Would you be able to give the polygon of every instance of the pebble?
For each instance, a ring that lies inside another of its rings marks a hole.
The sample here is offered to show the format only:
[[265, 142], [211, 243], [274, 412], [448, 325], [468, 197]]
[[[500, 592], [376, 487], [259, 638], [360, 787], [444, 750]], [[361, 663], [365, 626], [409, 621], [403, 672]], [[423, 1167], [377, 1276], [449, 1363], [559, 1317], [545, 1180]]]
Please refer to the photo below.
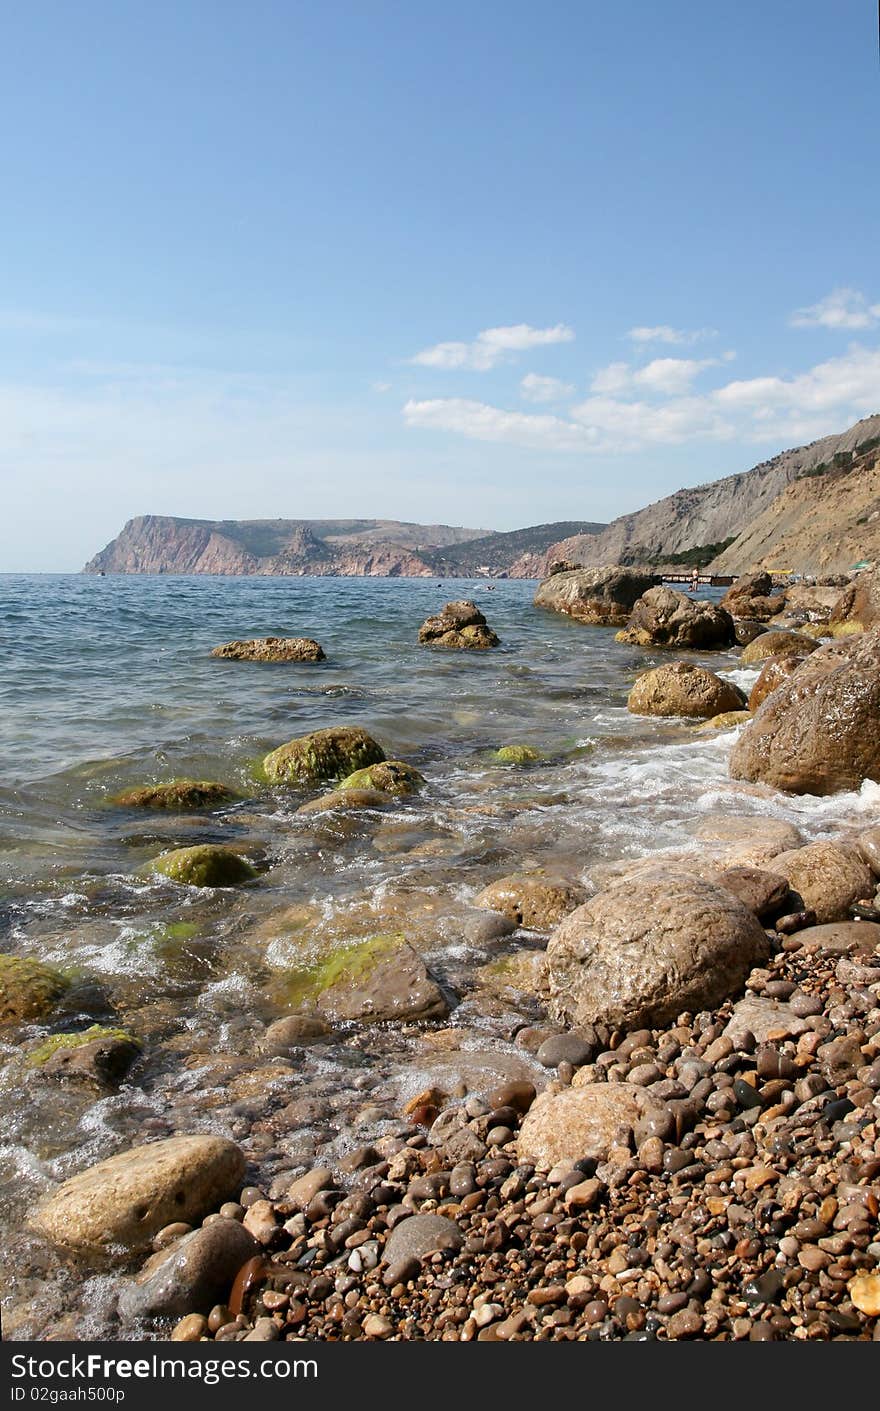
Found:
[[564, 1060], [577, 1068], [591, 1061], [595, 1050], [593, 1046], [573, 1032], [568, 1032], [553, 1035], [545, 1039], [537, 1050], [536, 1057], [544, 1067], [555, 1068]]

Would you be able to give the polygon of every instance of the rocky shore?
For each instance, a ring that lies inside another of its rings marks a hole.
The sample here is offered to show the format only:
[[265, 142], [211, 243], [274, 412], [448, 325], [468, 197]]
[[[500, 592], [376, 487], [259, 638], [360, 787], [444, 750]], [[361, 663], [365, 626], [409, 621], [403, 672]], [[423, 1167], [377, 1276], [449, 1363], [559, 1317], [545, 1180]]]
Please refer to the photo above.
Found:
[[[334, 953], [284, 973], [287, 1012], [264, 1029], [264, 1060], [234, 1103], [250, 1139], [247, 1151], [227, 1136], [166, 1134], [84, 1170], [34, 1206], [30, 1229], [85, 1260], [109, 1253], [120, 1272], [114, 1294], [116, 1326], [174, 1340], [880, 1340], [880, 828], [856, 823], [813, 843], [772, 817], [724, 815], [704, 819], [699, 846], [555, 873], [529, 865], [489, 881], [467, 904], [463, 935], [500, 948], [478, 977], [483, 1006], [461, 998], [420, 952], [417, 892], [371, 900], [371, 923]], [[671, 659], [638, 675], [628, 696], [631, 714], [698, 721], [695, 729], [740, 727], [729, 769], [750, 786], [821, 796], [880, 780], [880, 630], [876, 582], [870, 573], [826, 598], [779, 594], [765, 575], [740, 583], [723, 604], [700, 604], [618, 569], [560, 572], [540, 588], [537, 605], [618, 630], [618, 641], [663, 652]], [[382, 1133], [358, 1145], [359, 1118], [332, 1151], [329, 1141], [265, 1180], [257, 1157], [283, 1130], [326, 1125], [332, 1106], [294, 1091], [308, 1047], [335, 1032], [352, 1044], [371, 1025], [393, 1045], [402, 1028], [437, 1060], [435, 1081], [388, 1104], [363, 1076], [361, 1107]], [[425, 777], [355, 725], [319, 729], [274, 748], [260, 765], [267, 785], [319, 791], [295, 812], [338, 820], [395, 808], [427, 786]], [[163, 851], [142, 869], [182, 888], [246, 888], [260, 879], [263, 860], [222, 842]], [[70, 990], [71, 978], [37, 962], [4, 957], [0, 1002], [5, 1023], [43, 1018]], [[451, 603], [422, 629], [421, 642], [458, 649], [499, 644], [473, 603]], [[726, 651], [737, 641], [762, 673], [751, 693], [674, 651]], [[115, 802], [117, 808], [204, 807], [210, 780], [179, 780]], [[81, 1037], [103, 1054], [138, 1052], [127, 1032], [89, 1028]], [[498, 748], [496, 764], [527, 771], [540, 761], [527, 745]], [[285, 913], [288, 933], [319, 927], [321, 918], [304, 906]]]

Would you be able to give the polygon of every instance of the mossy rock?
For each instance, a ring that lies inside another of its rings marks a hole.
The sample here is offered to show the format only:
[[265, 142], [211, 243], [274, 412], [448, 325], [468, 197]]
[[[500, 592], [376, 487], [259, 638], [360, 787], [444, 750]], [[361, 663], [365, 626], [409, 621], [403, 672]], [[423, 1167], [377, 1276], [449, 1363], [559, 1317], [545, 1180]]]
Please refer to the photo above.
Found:
[[732, 710], [719, 713], [697, 727], [699, 731], [732, 729], [748, 721], [752, 718], [751, 712], [747, 710]]
[[0, 955], [0, 1023], [6, 1024], [38, 1019], [49, 1012], [70, 987], [71, 980], [57, 969], [26, 957]]
[[225, 785], [210, 781], [200, 781], [184, 778], [161, 783], [142, 786], [125, 791], [116, 796], [111, 802], [120, 807], [166, 810], [182, 810], [217, 807], [232, 801], [235, 796]]
[[177, 849], [163, 854], [148, 863], [145, 871], [149, 874], [160, 874], [178, 883], [198, 887], [227, 887], [251, 880], [258, 875], [255, 867], [230, 847], [208, 844]]
[[63, 1033], [51, 1035], [29, 1050], [25, 1057], [28, 1066], [39, 1069], [48, 1077], [88, 1083], [98, 1087], [113, 1087], [122, 1079], [141, 1053], [141, 1046], [138, 1040], [124, 1029], [93, 1025], [89, 1029], [76, 1033]]
[[515, 744], [500, 747], [494, 754], [494, 759], [500, 763], [522, 766], [538, 762], [542, 756], [529, 745]]
[[376, 789], [366, 788], [344, 788], [341, 784], [338, 789], [302, 804], [297, 810], [297, 814], [318, 814], [335, 811], [352, 812], [386, 807], [391, 801], [393, 795]]
[[287, 971], [282, 982], [283, 995], [292, 1009], [315, 1009], [330, 1022], [371, 1022], [438, 1017], [448, 1013], [448, 1005], [440, 989], [429, 975], [424, 963], [402, 934], [378, 934], [355, 945], [336, 948], [325, 956]]
[[424, 776], [412, 766], [402, 761], [393, 760], [374, 764], [356, 771], [343, 780], [338, 787], [342, 790], [361, 789], [377, 791], [398, 797], [407, 796], [420, 790], [425, 784]]
[[270, 782], [277, 783], [313, 784], [328, 780], [349, 778], [356, 771], [385, 761], [385, 753], [379, 744], [361, 727], [330, 727], [295, 739], [269, 753], [263, 761], [264, 772]]

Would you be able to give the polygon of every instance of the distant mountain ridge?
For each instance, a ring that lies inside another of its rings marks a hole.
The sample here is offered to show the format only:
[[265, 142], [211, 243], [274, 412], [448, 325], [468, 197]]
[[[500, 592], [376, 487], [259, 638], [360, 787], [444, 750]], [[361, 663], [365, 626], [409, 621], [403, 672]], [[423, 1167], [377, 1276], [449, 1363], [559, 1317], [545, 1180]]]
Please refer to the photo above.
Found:
[[[117, 537], [85, 565], [84, 573], [135, 574], [196, 574], [286, 576], [472, 576], [478, 573], [505, 575], [526, 555], [526, 567], [542, 558], [549, 544], [566, 533], [588, 534], [605, 526], [584, 521], [562, 522], [503, 533], [445, 525], [425, 525], [387, 520], [288, 520], [218, 521], [147, 515], [130, 520]], [[518, 571], [516, 576], [533, 576], [531, 572]]]

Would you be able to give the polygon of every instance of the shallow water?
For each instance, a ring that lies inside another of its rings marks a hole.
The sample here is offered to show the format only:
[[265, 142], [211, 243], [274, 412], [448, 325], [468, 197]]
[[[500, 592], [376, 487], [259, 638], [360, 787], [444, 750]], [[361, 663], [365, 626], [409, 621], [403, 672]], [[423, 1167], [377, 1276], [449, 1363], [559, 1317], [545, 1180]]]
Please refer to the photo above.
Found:
[[[695, 846], [695, 827], [709, 813], [750, 813], [788, 819], [812, 838], [880, 815], [880, 789], [828, 799], [792, 799], [726, 778], [734, 732], [701, 734], [689, 723], [630, 717], [625, 699], [636, 672], [665, 658], [615, 643], [613, 630], [588, 628], [533, 608], [534, 583], [415, 580], [0, 577], [0, 749], [0, 948], [61, 964], [80, 978], [73, 1000], [47, 1024], [7, 1033], [0, 1041], [0, 1190], [5, 1217], [5, 1320], [13, 1336], [43, 1336], [58, 1325], [79, 1336], [116, 1335], [112, 1276], [93, 1264], [73, 1266], [22, 1232], [27, 1207], [54, 1183], [137, 1138], [211, 1129], [238, 1139], [251, 1161], [250, 1179], [266, 1185], [394, 1129], [402, 1099], [418, 1090], [436, 1062], [462, 1060], [438, 1047], [431, 1031], [450, 1027], [463, 1049], [509, 1055], [516, 1026], [534, 1016], [524, 1000], [487, 999], [474, 977], [490, 959], [538, 941], [525, 934], [475, 947], [464, 935], [473, 897], [484, 884], [514, 870], [544, 867], [589, 884], [599, 865], [663, 849]], [[256, 1051], [266, 1024], [286, 1010], [285, 970], [346, 941], [388, 929], [405, 931], [458, 1001], [448, 1022], [342, 1031], [286, 1060], [268, 1060]], [[429, 782], [422, 796], [361, 816], [296, 815], [305, 793], [255, 783], [254, 764], [271, 748], [312, 729], [351, 722], [365, 726], [389, 754], [417, 765]], [[22, 1064], [21, 1045], [57, 1029], [82, 1027], [98, 1018], [124, 1024], [143, 1041], [145, 1055], [115, 1094], [63, 1086]], [[137, 875], [143, 863], [167, 848], [202, 841], [233, 841], [265, 869], [246, 887], [207, 892]], [[108, 802], [121, 788], [183, 775], [223, 781], [241, 796], [224, 810], [185, 816], [119, 810]], [[489, 653], [445, 653], [417, 645], [418, 624], [448, 599], [474, 596], [503, 642]], [[231, 638], [272, 634], [316, 636], [330, 659], [316, 665], [266, 665], [213, 660], [209, 648]], [[497, 765], [492, 751], [510, 742], [533, 745], [543, 762], [524, 769]], [[735, 652], [703, 659], [747, 688], [757, 673], [739, 669]], [[283, 1119], [263, 1120], [294, 1101], [308, 1104]]]

